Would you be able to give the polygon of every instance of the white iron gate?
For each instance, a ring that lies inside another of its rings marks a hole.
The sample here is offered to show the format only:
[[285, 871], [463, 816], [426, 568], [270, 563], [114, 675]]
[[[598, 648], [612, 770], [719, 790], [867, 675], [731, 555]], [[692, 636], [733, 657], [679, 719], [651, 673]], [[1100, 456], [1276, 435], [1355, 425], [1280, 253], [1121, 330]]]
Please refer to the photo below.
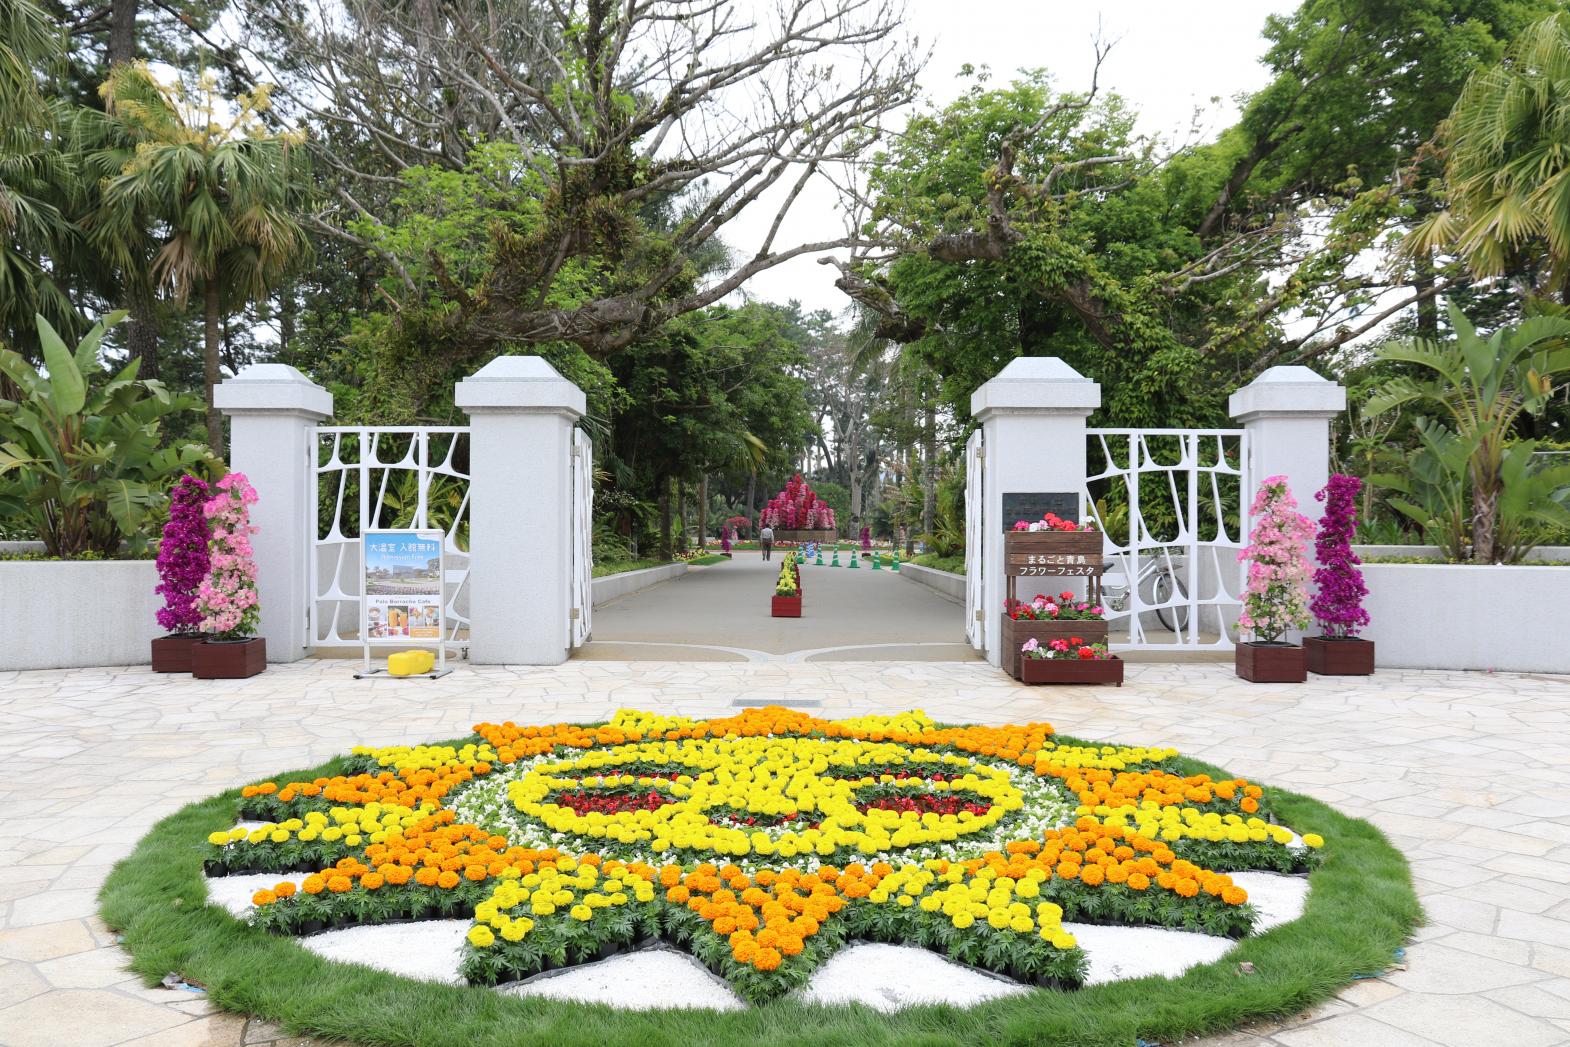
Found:
[[[1169, 649], [1174, 646], [1231, 649], [1231, 631], [1240, 612], [1243, 570], [1236, 557], [1247, 538], [1249, 493], [1247, 433], [1236, 429], [1089, 429], [1088, 434], [1085, 506], [1103, 531], [1108, 567], [1103, 580], [1107, 617], [1114, 625], [1114, 646], [1141, 649]], [[1127, 640], [1115, 639], [1119, 620], [1127, 626]]]
[[983, 577], [985, 529], [983, 469], [984, 451], [982, 430], [978, 429], [968, 438], [965, 455], [966, 475], [965, 503], [966, 551], [966, 635], [975, 650], [986, 652], [986, 626], [990, 617], [983, 607], [984, 594]]
[[582, 429], [574, 429], [572, 447], [572, 556], [570, 634], [570, 647], [581, 647], [591, 636], [593, 596], [592, 584], [593, 474], [593, 442]]
[[307, 617], [307, 647], [358, 647], [362, 577], [361, 530], [376, 527], [439, 529], [445, 533], [444, 608], [449, 652], [466, 646], [468, 635], [469, 514], [468, 429], [463, 427], [317, 427], [307, 530], [313, 538], [305, 555], [312, 595]]

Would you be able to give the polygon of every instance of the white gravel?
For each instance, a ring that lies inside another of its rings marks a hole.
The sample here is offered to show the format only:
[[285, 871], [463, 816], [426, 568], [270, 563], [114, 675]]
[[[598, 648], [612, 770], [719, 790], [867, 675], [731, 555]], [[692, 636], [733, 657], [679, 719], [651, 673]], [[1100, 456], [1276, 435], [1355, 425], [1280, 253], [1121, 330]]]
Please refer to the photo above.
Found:
[[627, 1010], [702, 1008], [717, 1010], [744, 1010], [748, 1005], [724, 983], [690, 956], [663, 947], [622, 954], [522, 983], [500, 986], [500, 992], [513, 995], [609, 1004]]
[[472, 922], [466, 918], [356, 927], [330, 931], [295, 939], [301, 946], [328, 959], [359, 964], [414, 978], [452, 984], [460, 983], [458, 971], [461, 947]]
[[205, 878], [209, 903], [221, 906], [237, 918], [246, 919], [253, 908], [251, 899], [258, 890], [270, 889], [280, 882], [291, 881], [298, 885], [303, 881], [305, 873], [272, 873], [245, 874]]
[[1009, 980], [993, 977], [959, 965], [924, 948], [871, 943], [847, 946], [824, 962], [797, 996], [805, 1002], [829, 1004], [859, 1003], [880, 1011], [891, 1012], [913, 1005], [932, 1004], [973, 1005], [990, 999], [1027, 992], [1027, 988]]
[[1155, 975], [1175, 977], [1190, 967], [1219, 959], [1233, 947], [1233, 941], [1227, 938], [1161, 928], [1106, 926], [1065, 922], [1062, 926], [1074, 936], [1089, 958], [1090, 966], [1086, 984], [1096, 984]]
[[1309, 889], [1308, 876], [1287, 875], [1265, 872], [1243, 872], [1230, 874], [1232, 881], [1249, 893], [1249, 902], [1255, 906], [1259, 914], [1253, 933], [1259, 934], [1299, 918], [1305, 911]]

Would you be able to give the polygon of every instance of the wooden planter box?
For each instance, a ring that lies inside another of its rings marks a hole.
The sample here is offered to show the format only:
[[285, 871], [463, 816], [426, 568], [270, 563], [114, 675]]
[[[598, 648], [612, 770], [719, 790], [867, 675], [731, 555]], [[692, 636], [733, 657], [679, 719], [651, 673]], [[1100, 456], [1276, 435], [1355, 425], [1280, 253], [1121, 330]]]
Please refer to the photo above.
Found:
[[207, 640], [193, 647], [191, 671], [194, 677], [201, 679], [236, 679], [247, 678], [261, 673], [266, 668], [266, 654], [265, 639], [258, 637], [238, 642], [218, 642]]
[[1235, 654], [1235, 667], [1238, 676], [1251, 682], [1270, 683], [1298, 683], [1306, 681], [1307, 665], [1304, 649], [1298, 645], [1245, 642], [1237, 644]]
[[1015, 679], [1021, 679], [1021, 667], [1024, 660], [1019, 648], [1032, 637], [1042, 644], [1054, 639], [1068, 639], [1077, 636], [1089, 644], [1108, 642], [1108, 626], [1106, 620], [1015, 620], [1004, 614], [1001, 618], [1002, 667]]
[[165, 673], [190, 673], [192, 669], [192, 659], [193, 649], [205, 641], [203, 634], [173, 634], [156, 638], [151, 641], [151, 667], [154, 672]]
[[1124, 661], [1114, 656], [1107, 659], [1089, 660], [1067, 659], [1022, 659], [1022, 682], [1026, 684], [1112, 684], [1122, 686], [1124, 675]]
[[802, 604], [802, 599], [801, 595], [793, 596], [787, 596], [773, 595], [771, 605], [771, 617], [801, 618]]
[[1375, 670], [1375, 642], [1360, 638], [1305, 637], [1303, 645], [1305, 651], [1307, 671], [1322, 675], [1372, 675]]

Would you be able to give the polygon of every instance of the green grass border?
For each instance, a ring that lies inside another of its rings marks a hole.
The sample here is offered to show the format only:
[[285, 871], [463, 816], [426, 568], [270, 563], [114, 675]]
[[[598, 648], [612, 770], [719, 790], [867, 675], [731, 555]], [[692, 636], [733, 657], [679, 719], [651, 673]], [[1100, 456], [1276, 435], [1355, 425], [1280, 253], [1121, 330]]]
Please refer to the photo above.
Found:
[[[385, 1047], [511, 1047], [523, 1043], [594, 1047], [629, 1041], [653, 1047], [715, 1044], [865, 1045], [1131, 1047], [1137, 1038], [1168, 1043], [1269, 1018], [1290, 1016], [1328, 997], [1356, 975], [1382, 971], [1422, 917], [1406, 861], [1377, 828], [1303, 795], [1267, 787], [1269, 804], [1286, 825], [1326, 837], [1326, 862], [1313, 876], [1306, 912], [1300, 919], [1242, 943], [1224, 960], [1194, 968], [1178, 979], [1144, 978], [1066, 992], [1040, 990], [967, 1008], [924, 1005], [889, 1014], [858, 1006], [813, 1006], [786, 1001], [742, 1012], [685, 1011], [623, 1012], [605, 1006], [507, 997], [487, 988], [440, 985], [319, 958], [289, 939], [254, 930], [219, 907], [207, 905], [201, 865], [207, 834], [234, 824], [239, 789], [195, 803], [160, 821], [112, 871], [100, 894], [102, 916], [132, 955], [131, 969], [152, 985], [171, 970], [205, 985], [214, 1005], [278, 1022], [291, 1032]], [[273, 779], [306, 779], [341, 772], [340, 760]], [[1234, 777], [1206, 764], [1184, 759], [1184, 771]], [[1239, 974], [1239, 961], [1252, 962], [1254, 974]]]

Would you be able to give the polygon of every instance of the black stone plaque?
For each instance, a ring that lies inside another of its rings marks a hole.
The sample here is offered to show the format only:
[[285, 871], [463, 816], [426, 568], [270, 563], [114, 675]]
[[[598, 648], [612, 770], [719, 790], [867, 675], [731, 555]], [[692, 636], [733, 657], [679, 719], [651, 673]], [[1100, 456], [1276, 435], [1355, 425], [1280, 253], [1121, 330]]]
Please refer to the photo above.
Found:
[[1012, 530], [1016, 522], [1023, 520], [1030, 523], [1039, 522], [1048, 511], [1062, 519], [1079, 523], [1079, 494], [1067, 492], [1038, 492], [1016, 493], [1004, 492], [1002, 496], [1002, 530], [1007, 532]]

